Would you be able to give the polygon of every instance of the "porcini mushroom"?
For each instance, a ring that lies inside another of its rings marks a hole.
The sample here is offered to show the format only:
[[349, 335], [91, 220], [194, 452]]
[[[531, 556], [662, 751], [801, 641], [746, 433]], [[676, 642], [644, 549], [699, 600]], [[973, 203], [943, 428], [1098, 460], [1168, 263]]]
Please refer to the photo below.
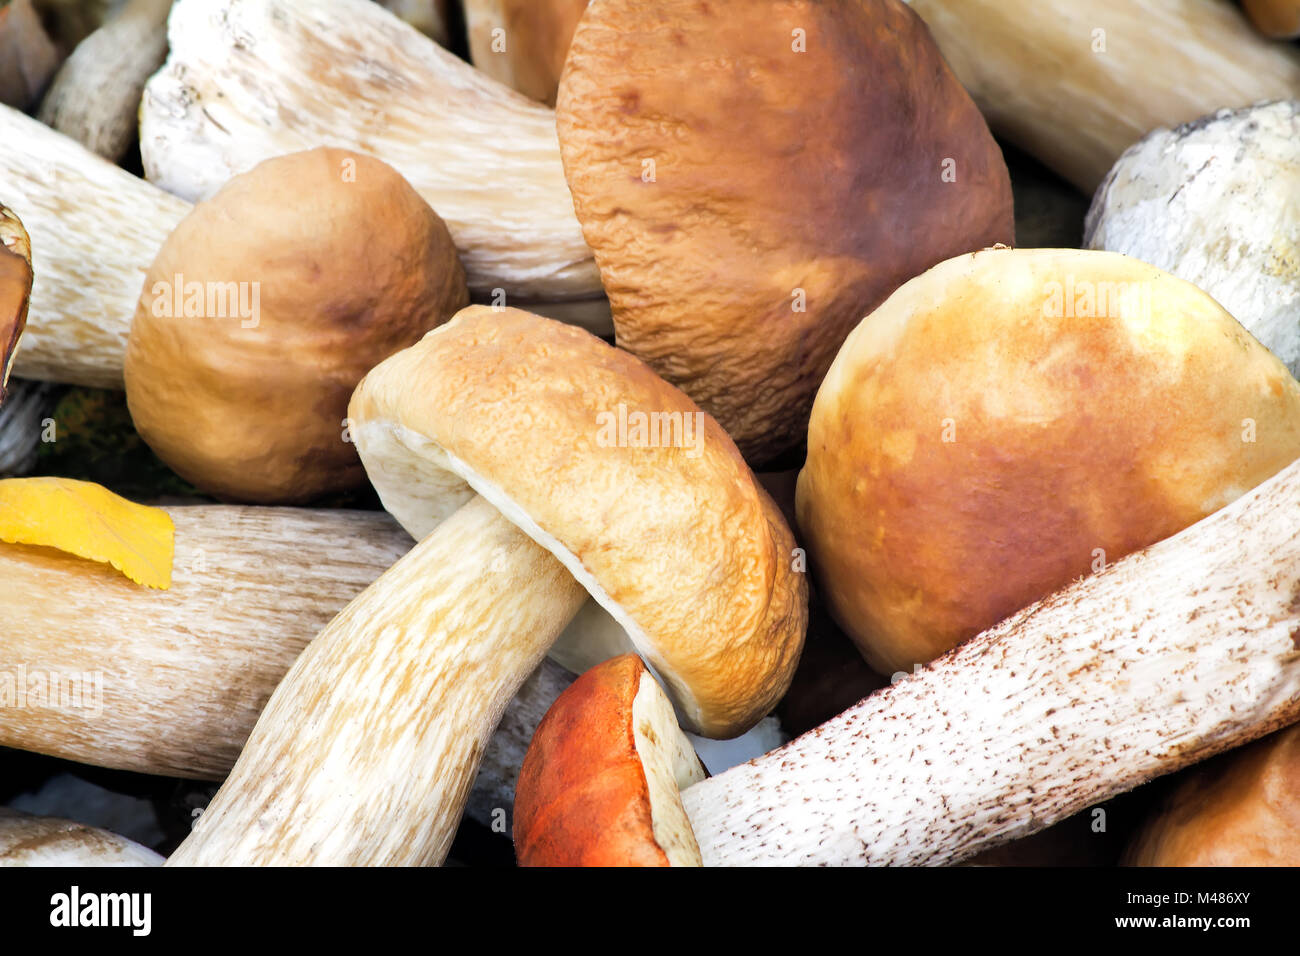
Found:
[[910, 671], [1078, 577], [1195, 523], [1291, 463], [1300, 453], [1300, 384], [1213, 299], [1188, 283], [1125, 255], [1095, 251], [991, 249], [949, 260], [905, 284], [850, 335], [818, 392], [810, 423], [807, 461], [798, 481], [798, 519], [818, 587], [834, 617], [878, 672]]
[[461, 253], [472, 291], [489, 298], [502, 289], [511, 306], [527, 301], [599, 298], [600, 280], [576, 221], [561, 169], [553, 112], [489, 79], [370, 0], [335, 0], [327, 5], [312, 0], [179, 0], [169, 19], [170, 52], [165, 67], [148, 82], [141, 106], [141, 149], [147, 178], [189, 201], [208, 197], [229, 178], [272, 156], [326, 144], [372, 153], [397, 168], [445, 219]]
[[464, 9], [471, 61], [483, 72], [531, 98], [553, 105], [572, 36], [578, 22], [590, 0], [465, 0]]
[[1295, 52], [1259, 37], [1233, 3], [1196, 0], [1039, 0], [908, 0], [910, 6], [924, 19], [949, 65], [980, 107], [994, 131], [1030, 153], [1090, 195], [1122, 152], [1152, 129], [1191, 121], [1216, 110], [1300, 95], [1300, 59]]
[[1265, 35], [1274, 38], [1292, 38], [1300, 36], [1300, 0], [1242, 0], [1242, 6], [1254, 26]]
[[[411, 548], [411, 538], [386, 515], [366, 512], [206, 505], [165, 508], [175, 527], [172, 579], [168, 591], [142, 589], [111, 568], [47, 548], [0, 544], [0, 619], [6, 623], [0, 658], [0, 745], [115, 769], [166, 776], [219, 780], [228, 774], [269, 696], [301, 651], [332, 616]], [[493, 810], [509, 807], [516, 773], [537, 722], [572, 676], [559, 666], [545, 661], [511, 702], [487, 750], [468, 808], [479, 822], [491, 823]]]
[[42, 101], [37, 117], [44, 123], [77, 140], [93, 152], [114, 162], [121, 158], [136, 138], [141, 95], [147, 78], [162, 65], [167, 51], [166, 22], [172, 0], [126, 0], [104, 24], [83, 40], [60, 67]]
[[[1300, 718], [1300, 471], [1299, 461], [1206, 519], [1040, 601], [778, 750], [684, 789], [680, 796], [705, 865], [876, 864], [910, 865], [955, 863], [985, 848], [1028, 835], [1148, 780], [1238, 746]], [[573, 712], [570, 739], [581, 741], [588, 717]], [[563, 803], [541, 825], [561, 834]], [[532, 775], [521, 777], [520, 805], [534, 798], [522, 789], [539, 785]], [[599, 711], [590, 717], [593, 738], [606, 716]], [[571, 766], [555, 755], [542, 768]], [[538, 830], [528, 837], [537, 846], [545, 835]]]
[[1219, 112], [1173, 129], [1157, 129], [1126, 151], [1100, 185], [1087, 216], [1084, 241], [1087, 247], [1124, 253], [1168, 271], [1207, 292], [1300, 377], [1300, 205], [1300, 100]]
[[[423, 540], [351, 604], [311, 643], [273, 694], [235, 767], [196, 829], [168, 861], [175, 864], [363, 863], [420, 864], [443, 859], [487, 738], [504, 706], [590, 591], [618, 621], [665, 682], [685, 725], [717, 737], [740, 734], [771, 709], [789, 682], [803, 636], [807, 604], [803, 577], [792, 569], [790, 531], [719, 426], [637, 360], [579, 330], [521, 312], [473, 307], [374, 369], [358, 387], [349, 409], [358, 450], [387, 509]], [[605, 419], [634, 412], [682, 425], [635, 440]]]
[[320, 148], [271, 159], [230, 181], [215, 196], [195, 206], [170, 234], [146, 274], [125, 357], [126, 395], [136, 430], [160, 458], [197, 487], [223, 498], [264, 503], [293, 503], [362, 485], [365, 473], [345, 433], [347, 402], [355, 385], [374, 364], [411, 343], [469, 303], [464, 274], [444, 222], [393, 168], [373, 157], [340, 149]]
[[1188, 770], [1164, 804], [1141, 831], [1125, 858], [1128, 864], [1146, 866], [1300, 866], [1300, 724]]
[[127, 838], [105, 830], [57, 818], [32, 816], [0, 806], [0, 867], [145, 867], [162, 865], [164, 859], [157, 853]]
[[976, 108], [953, 77], [921, 21], [899, 2], [815, 4], [763, 0], [740, 5], [703, 5], [687, 0], [604, 0], [586, 11], [574, 36], [558, 99], [557, 122], [566, 175], [612, 306], [617, 340], [714, 415], [750, 460], [768, 460], [802, 441], [814, 392], [849, 329], [903, 281], [952, 255], [1013, 239], [1012, 197], [1005, 163]]
[[579, 677], [557, 700], [538, 726], [520, 772], [514, 821], [514, 839], [519, 862], [525, 866], [701, 865], [699, 849], [681, 803], [680, 791], [706, 777], [704, 768], [680, 728], [666, 695], [638, 657], [626, 654], [596, 666]]
[[19, 345], [25, 329], [33, 280], [30, 240], [22, 223], [10, 209], [0, 204], [0, 404], [5, 400], [7, 386]]

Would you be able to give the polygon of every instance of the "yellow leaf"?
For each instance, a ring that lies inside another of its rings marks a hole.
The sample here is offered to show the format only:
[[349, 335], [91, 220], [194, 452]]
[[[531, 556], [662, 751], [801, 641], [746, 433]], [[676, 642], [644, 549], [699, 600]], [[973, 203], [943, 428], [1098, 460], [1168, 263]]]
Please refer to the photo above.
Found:
[[0, 542], [52, 547], [83, 558], [112, 565], [132, 581], [148, 587], [166, 589], [170, 586], [174, 536], [173, 522], [165, 511], [131, 502], [94, 483], [61, 478], [0, 479]]

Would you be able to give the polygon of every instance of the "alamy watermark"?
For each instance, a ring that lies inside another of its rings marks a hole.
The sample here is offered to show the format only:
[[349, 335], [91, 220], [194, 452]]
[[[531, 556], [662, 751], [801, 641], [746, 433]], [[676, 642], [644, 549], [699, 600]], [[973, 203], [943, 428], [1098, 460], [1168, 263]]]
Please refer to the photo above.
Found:
[[160, 280], [151, 285], [151, 293], [154, 297], [151, 306], [152, 316], [160, 318], [239, 318], [241, 328], [256, 328], [260, 321], [260, 282], [239, 281], [186, 281], [182, 273], [175, 273], [171, 282]]
[[85, 712], [91, 717], [101, 716], [103, 709], [103, 674], [99, 671], [73, 672], [66, 673], [55, 670], [30, 669], [24, 664], [10, 670], [0, 670], [0, 708], [26, 708]]
[[629, 412], [627, 405], [620, 402], [615, 411], [603, 411], [596, 415], [597, 432], [596, 441], [599, 447], [650, 448], [684, 448], [686, 457], [693, 459], [701, 455], [704, 438], [704, 412], [659, 411], [647, 412], [636, 410]]

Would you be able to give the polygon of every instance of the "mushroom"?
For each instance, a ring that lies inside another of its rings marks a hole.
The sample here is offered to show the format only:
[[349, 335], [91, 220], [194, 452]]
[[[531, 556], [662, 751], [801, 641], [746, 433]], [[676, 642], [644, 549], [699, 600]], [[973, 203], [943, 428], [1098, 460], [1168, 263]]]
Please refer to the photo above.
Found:
[[372, 153], [397, 168], [445, 219], [461, 253], [472, 291], [494, 301], [504, 294], [510, 304], [600, 297], [599, 277], [581, 235], [564, 182], [552, 112], [491, 80], [369, 0], [244, 0], [178, 0], [169, 19], [170, 53], [165, 67], [148, 82], [141, 106], [141, 149], [147, 178], [189, 201], [207, 197], [231, 177], [272, 156], [325, 144]]
[[1300, 203], [1300, 100], [1219, 112], [1176, 128], [1155, 130], [1125, 152], [1100, 185], [1086, 219], [1085, 246], [1129, 254], [1182, 278], [1213, 296], [1296, 375], [1300, 377]]
[[162, 865], [163, 856], [125, 837], [100, 829], [57, 818], [32, 816], [0, 806], [0, 867], [147, 867]]
[[[1161, 774], [1170, 773], [1300, 719], [1300, 465], [1299, 460], [1236, 501], [1171, 538], [1134, 553], [1024, 609], [937, 661], [887, 687], [777, 751], [685, 788], [680, 796], [705, 865], [876, 864], [910, 865], [954, 863], [984, 849], [1040, 830]], [[571, 741], [597, 734], [605, 714], [570, 716]], [[550, 792], [530, 774], [521, 778], [518, 805]], [[555, 834], [581, 832], [561, 817], [562, 803], [540, 822]], [[544, 767], [570, 766], [553, 753]], [[540, 846], [546, 835], [535, 829], [528, 840]], [[575, 792], [587, 785], [579, 778], [568, 783]]]
[[[165, 508], [176, 529], [171, 588], [161, 591], [138, 587], [111, 568], [46, 548], [0, 544], [0, 619], [6, 623], [0, 666], [0, 745], [118, 770], [219, 781], [230, 771], [269, 696], [301, 651], [330, 618], [409, 549], [412, 541], [387, 515], [364, 512], [208, 505]], [[536, 723], [573, 675], [548, 660], [524, 683], [487, 748], [468, 808], [473, 818], [490, 825], [494, 810], [510, 807], [515, 776]]]
[[850, 335], [818, 392], [810, 423], [807, 461], [798, 481], [798, 521], [820, 592], [833, 616], [880, 674], [912, 670], [1079, 576], [1192, 525], [1300, 457], [1300, 384], [1214, 300], [1193, 286], [1133, 258], [1097, 251], [991, 249], [949, 260], [905, 284]]
[[574, 30], [588, 4], [588, 0], [465, 0], [464, 9], [471, 61], [483, 72], [534, 99], [554, 105], [559, 81]]
[[196, 205], [170, 234], [146, 274], [125, 357], [126, 395], [136, 430], [162, 460], [197, 487], [222, 498], [263, 503], [295, 503], [360, 486], [366, 476], [345, 432], [347, 403], [354, 386], [374, 364], [413, 342], [469, 303], [464, 274], [444, 222], [394, 169], [370, 156], [330, 147], [270, 159], [227, 183], [215, 196]]
[[1300, 95], [1300, 59], [1294, 51], [1257, 36], [1235, 4], [1202, 0], [1092, 0], [1084, 6], [1073, 0], [909, 0], [910, 6], [924, 19], [947, 62], [982, 110], [994, 131], [1037, 157], [1090, 195], [1122, 152], [1153, 128], [1187, 122], [1216, 110]]
[[681, 388], [722, 424], [748, 459], [768, 461], [802, 442], [813, 394], [843, 339], [857, 322], [906, 279], [950, 256], [1013, 238], [1012, 194], [1001, 152], [917, 17], [898, 2], [794, 5], [776, 0], [710, 7], [689, 0], [603, 0], [584, 15], [574, 37], [559, 95], [557, 121], [567, 180], [612, 306], [618, 342]]
[[1143, 866], [1300, 866], [1300, 725], [1296, 725], [1189, 770], [1136, 839], [1125, 860], [1128, 864]]
[[61, 66], [43, 100], [38, 115], [40, 121], [72, 137], [97, 154], [113, 161], [121, 159], [136, 138], [140, 99], [146, 79], [163, 64], [167, 49], [166, 21], [172, 0], [126, 0], [108, 21], [83, 40]]
[[1292, 38], [1300, 36], [1300, 0], [1242, 0], [1242, 6], [1254, 26], [1266, 36], [1276, 38]]
[[73, 140], [12, 109], [0, 105], [0, 181], [7, 200], [35, 236], [30, 321], [14, 370], [18, 377], [120, 389], [128, 328], [140, 294], [145, 270], [172, 229], [191, 207], [93, 154]]
[[[177, 864], [425, 864], [443, 859], [484, 746], [504, 707], [589, 591], [620, 622], [665, 683], [685, 724], [710, 736], [735, 736], [766, 714], [785, 690], [798, 655], [806, 617], [806, 584], [792, 567], [790, 531], [721, 428], [641, 363], [580, 330], [515, 310], [472, 307], [374, 369], [360, 384], [349, 408], [359, 452], [387, 509], [422, 540], [347, 607], [304, 651], [271, 697], [233, 771], [191, 835], [168, 861]], [[608, 418], [656, 415], [655, 432], [623, 430]]]
[[30, 241], [22, 222], [10, 209], [0, 204], [0, 403], [4, 402], [8, 383], [20, 341], [25, 330], [33, 281], [33, 274]]
[[44, 28], [39, 15], [29, 0], [13, 0], [0, 5], [0, 104], [24, 109], [37, 100], [58, 67], [60, 55]]
[[379, 0], [381, 6], [390, 11], [399, 18], [443, 46], [448, 46], [450, 42], [448, 23], [450, 0]]
[[705, 778], [705, 770], [679, 726], [668, 698], [637, 655], [623, 655], [591, 668], [562, 693], [537, 728], [520, 773], [514, 823], [514, 839], [519, 862], [525, 866], [701, 865], [700, 852], [681, 802], [679, 791]]

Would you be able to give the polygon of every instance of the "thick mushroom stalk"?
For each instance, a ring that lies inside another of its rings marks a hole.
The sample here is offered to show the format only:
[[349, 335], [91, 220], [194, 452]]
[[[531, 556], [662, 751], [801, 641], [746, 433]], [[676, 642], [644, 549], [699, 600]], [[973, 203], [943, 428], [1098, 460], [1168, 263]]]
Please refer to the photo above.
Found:
[[[141, 588], [108, 567], [45, 548], [0, 544], [0, 620], [5, 621], [0, 667], [0, 745], [100, 766], [159, 775], [218, 780], [227, 776], [265, 704], [298, 655], [339, 610], [411, 548], [411, 538], [386, 515], [363, 512], [223, 506], [185, 506], [166, 509], [176, 528], [172, 584], [166, 592]], [[492, 823], [492, 810], [510, 806], [515, 777], [527, 743], [543, 713], [572, 678], [566, 669], [547, 661], [521, 687], [488, 747], [468, 808], [477, 821]]]
[[[1269, 733], [1300, 718], [1300, 460], [1246, 495], [1174, 537], [1137, 552], [1019, 612], [938, 660], [781, 748], [679, 792], [704, 865], [914, 865], [954, 863], [989, 847], [1034, 833], [1123, 791]], [[609, 684], [613, 660], [578, 678], [543, 721], [526, 758], [517, 796], [516, 844], [523, 863], [639, 863], [660, 839], [656, 810], [647, 795], [654, 768], [637, 747], [645, 775], [627, 772], [624, 785], [602, 786], [597, 776], [637, 758], [609, 729], [618, 720], [625, 737], [633, 732], [626, 717], [590, 691]], [[587, 825], [620, 820], [620, 829]]]
[[162, 865], [164, 859], [155, 852], [127, 838], [105, 830], [57, 818], [32, 816], [0, 806], [0, 867], [149, 867]]
[[[521, 312], [473, 307], [377, 367], [359, 386], [349, 410], [358, 449], [387, 508], [424, 540], [341, 613], [296, 662], [269, 702], [236, 766], [197, 828], [169, 861], [178, 864], [428, 864], [444, 858], [487, 739], [510, 698], [590, 592], [625, 628], [639, 650], [664, 677], [684, 722], [712, 736], [736, 736], [771, 709], [790, 682], [806, 623], [806, 584], [791, 567], [792, 535], [720, 427], [638, 361], [583, 332]], [[690, 446], [601, 441], [601, 413], [608, 407], [687, 416], [699, 431]]]
[[1300, 461], [1235, 502], [1173, 537], [1134, 554], [1016, 614], [932, 664], [773, 753], [689, 788], [682, 794], [705, 864], [933, 864], [957, 861], [987, 846], [1028, 835], [1128, 789], [1269, 733], [1300, 718]]
[[28, 329], [14, 369], [16, 375], [32, 379], [121, 389], [127, 335], [147, 269], [170, 232], [189, 210], [191, 206], [93, 154], [72, 139], [15, 110], [0, 106], [0, 183], [13, 192], [5, 196], [36, 239], [32, 253], [34, 277]]
[[1300, 95], [1300, 59], [1293, 50], [1259, 37], [1233, 3], [1197, 0], [1041, 0], [907, 0], [931, 30], [948, 63], [984, 113], [993, 130], [1034, 155], [1090, 195], [1122, 152], [1152, 129], [1191, 121], [1216, 110]]
[[600, 279], [576, 220], [561, 166], [553, 112], [493, 81], [369, 0], [339, 0], [326, 4], [308, 0], [180, 0], [169, 19], [170, 53], [165, 67], [148, 82], [141, 107], [141, 150], [148, 179], [192, 201], [212, 195], [226, 180], [275, 155], [328, 144], [372, 153], [400, 170], [446, 222], [462, 254], [471, 289], [487, 297], [502, 289], [510, 301], [584, 299], [601, 295]]

